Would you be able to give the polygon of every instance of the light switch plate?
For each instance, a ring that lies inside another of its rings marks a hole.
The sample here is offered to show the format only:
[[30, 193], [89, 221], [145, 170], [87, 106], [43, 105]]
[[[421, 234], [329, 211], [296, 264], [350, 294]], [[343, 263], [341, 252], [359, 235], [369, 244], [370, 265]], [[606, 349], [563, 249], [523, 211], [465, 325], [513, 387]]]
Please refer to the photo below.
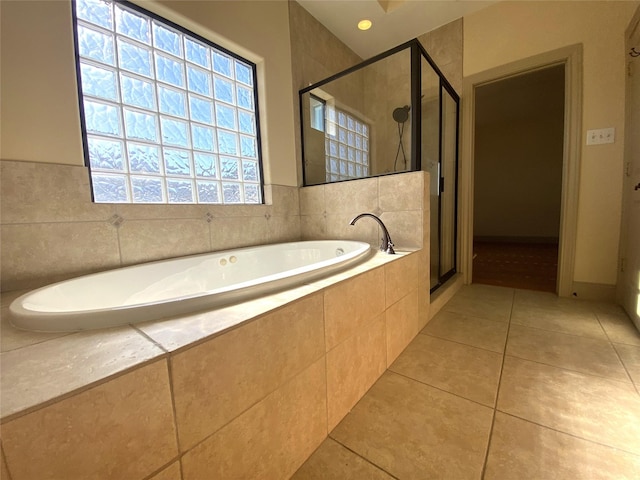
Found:
[[612, 128], [596, 129], [587, 131], [587, 135], [586, 144], [589, 145], [606, 144], [615, 142], [615, 128], [611, 127]]

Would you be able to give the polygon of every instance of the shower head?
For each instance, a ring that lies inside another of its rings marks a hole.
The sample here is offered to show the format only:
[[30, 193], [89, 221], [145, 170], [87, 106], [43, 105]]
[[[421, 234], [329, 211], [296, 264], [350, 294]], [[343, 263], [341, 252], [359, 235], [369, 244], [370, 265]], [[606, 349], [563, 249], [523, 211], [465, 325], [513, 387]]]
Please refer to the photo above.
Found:
[[408, 120], [409, 116], [409, 114], [410, 106], [406, 105], [405, 106], [396, 108], [394, 110], [392, 115], [394, 120], [398, 123], [404, 123]]

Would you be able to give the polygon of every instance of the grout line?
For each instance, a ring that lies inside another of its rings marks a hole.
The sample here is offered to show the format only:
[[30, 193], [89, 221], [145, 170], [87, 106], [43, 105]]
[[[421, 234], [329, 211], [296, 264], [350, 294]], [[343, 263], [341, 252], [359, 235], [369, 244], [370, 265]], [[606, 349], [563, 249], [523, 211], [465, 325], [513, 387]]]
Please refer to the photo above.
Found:
[[507, 329], [502, 357], [502, 361], [498, 381], [498, 385], [496, 393], [496, 397], [493, 409], [493, 412], [486, 450], [481, 475], [481, 479], [485, 478], [486, 471], [491, 445], [498, 403], [499, 398], [504, 367], [506, 356], [506, 352], [509, 334], [515, 301], [516, 292], [514, 288], [511, 301], [511, 307]]
[[[537, 360], [527, 358], [512, 354], [506, 354], [507, 357], [515, 358], [537, 364], [570, 372], [611, 381], [620, 383], [626, 385], [633, 384], [633, 380], [626, 381], [621, 379], [609, 377], [603, 375], [590, 372], [586, 372], [552, 364]], [[625, 372], [628, 373], [625, 368]]]
[[175, 437], [177, 452], [177, 459], [179, 463], [181, 478], [184, 478], [183, 468], [181, 459], [185, 452], [182, 452], [178, 429], [178, 418], [175, 399], [174, 386], [174, 378], [172, 362], [172, 358], [168, 355], [166, 359], [170, 399], [172, 408]]
[[639, 396], [640, 394], [640, 386], [635, 383], [633, 378], [630, 373], [626, 365], [615, 346], [615, 344], [604, 327], [597, 312], [593, 312], [600, 326], [604, 332], [618, 359], [621, 363], [628, 377], [635, 389]]
[[382, 471], [394, 479], [399, 480], [397, 477], [388, 471], [367, 458], [357, 452], [335, 438], [329, 435], [328, 439], [329, 438], [334, 441], [341, 446], [358, 457], [362, 459], [369, 464]]
[[640, 458], [640, 454], [638, 453], [623, 449], [597, 441], [588, 438], [582, 437], [576, 434], [565, 431], [527, 419], [502, 410], [497, 410], [502, 414], [537, 426], [541, 428], [555, 432], [560, 434], [569, 436], [576, 439], [585, 441], [594, 444], [615, 450], [621, 452], [632, 455], [636, 457]]
[[486, 404], [481, 403], [476, 400], [474, 400], [456, 393], [452, 392], [417, 379], [400, 372], [393, 370], [391, 365], [387, 370], [392, 373], [396, 375], [401, 376], [409, 380], [431, 388], [435, 389], [439, 391], [456, 397], [476, 404], [485, 408], [491, 409], [494, 408]]
[[504, 354], [504, 352], [497, 351], [475, 345], [473, 345], [459, 341], [453, 340], [449, 338], [439, 336], [431, 333], [427, 333], [419, 332], [419, 334], [446, 341], [467, 347], [479, 349], [488, 352], [499, 354]]

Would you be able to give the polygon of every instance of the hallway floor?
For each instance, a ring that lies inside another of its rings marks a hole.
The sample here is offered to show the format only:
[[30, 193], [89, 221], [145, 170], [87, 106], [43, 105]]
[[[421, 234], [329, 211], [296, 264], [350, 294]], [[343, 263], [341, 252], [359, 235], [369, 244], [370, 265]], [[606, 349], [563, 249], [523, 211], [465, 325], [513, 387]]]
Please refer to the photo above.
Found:
[[570, 479], [640, 479], [640, 335], [622, 309], [616, 306], [561, 298], [549, 293], [481, 285], [465, 286], [428, 324], [292, 478], [296, 479], [387, 479]]

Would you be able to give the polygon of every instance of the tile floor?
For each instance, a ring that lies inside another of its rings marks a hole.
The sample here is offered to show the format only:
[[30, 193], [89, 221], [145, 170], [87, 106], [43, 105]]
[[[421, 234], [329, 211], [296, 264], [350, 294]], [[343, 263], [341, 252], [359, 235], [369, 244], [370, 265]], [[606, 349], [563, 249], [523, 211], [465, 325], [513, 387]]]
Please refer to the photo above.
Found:
[[554, 294], [480, 285], [465, 286], [430, 322], [292, 478], [296, 479], [518, 479], [571, 479], [640, 479], [640, 334], [618, 306], [558, 298]]

